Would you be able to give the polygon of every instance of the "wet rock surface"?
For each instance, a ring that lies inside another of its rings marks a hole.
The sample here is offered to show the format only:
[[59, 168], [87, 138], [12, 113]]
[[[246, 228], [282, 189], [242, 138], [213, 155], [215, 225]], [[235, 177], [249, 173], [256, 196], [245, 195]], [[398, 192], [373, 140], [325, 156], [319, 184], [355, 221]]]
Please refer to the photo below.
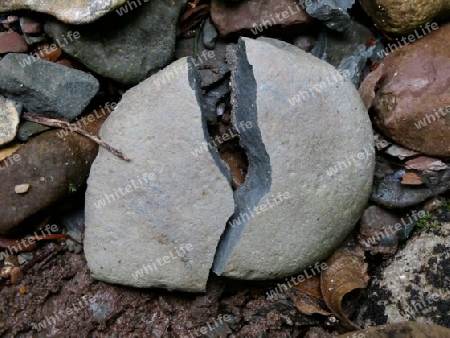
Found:
[[82, 26], [66, 25], [55, 21], [46, 23], [45, 32], [55, 39], [62, 41], [71, 32], [79, 32], [80, 38], [69, 42], [62, 47], [65, 52], [81, 62], [91, 70], [105, 77], [127, 85], [135, 85], [166, 65], [173, 57], [175, 42], [176, 23], [182, 6], [186, 1], [180, 0], [170, 2], [166, 1], [151, 1], [147, 3], [142, 2], [142, 6], [137, 9], [121, 15], [115, 12], [110, 14], [106, 17], [91, 24]]
[[81, 114], [91, 100], [98, 91], [99, 87], [98, 79], [86, 73], [43, 60], [35, 59], [28, 55], [22, 54], [9, 54], [0, 60], [0, 72], [5, 75], [0, 78], [0, 91], [4, 96], [22, 103], [28, 111], [42, 113], [49, 117], [63, 117], [69, 119], [73, 119]]
[[[236, 117], [233, 123], [237, 127], [251, 121], [255, 126], [240, 132], [241, 142], [249, 157], [249, 173], [254, 172], [235, 193], [237, 208], [229, 224], [229, 229], [221, 241], [213, 270], [219, 274], [236, 278], [251, 279], [263, 279], [278, 278], [293, 274], [324, 258], [344, 239], [360, 217], [368, 197], [374, 165], [372, 134], [364, 107], [352, 84], [344, 78], [330, 86], [325, 97], [319, 94], [304, 100], [298, 105], [287, 104], [291, 97], [308, 90], [308, 84], [319, 83], [338, 74], [334, 68], [291, 45], [271, 39], [241, 39], [236, 52], [236, 65], [232, 73], [232, 100]], [[326, 169], [334, 167], [339, 160], [356, 154], [368, 150], [368, 156], [354, 163], [351, 170], [344, 170], [328, 176]], [[294, 74], [305, 81], [286, 88], [282, 85]], [[343, 191], [340, 186], [340, 181], [352, 181], [352, 186]], [[351, 141], [345, 137], [351, 130], [353, 136]], [[262, 52], [268, 57], [264, 59], [259, 58]], [[335, 126], [332, 130], [327, 129], [330, 124]], [[313, 137], [320, 134], [321, 138]]]
[[65, 22], [79, 24], [90, 22], [106, 14], [127, 1], [125, 0], [79, 0], [68, 2], [41, 1], [31, 0], [11, 0], [0, 3], [0, 12], [5, 12], [25, 9], [50, 14]]
[[[129, 164], [101, 150], [91, 170], [86, 195], [86, 226], [85, 253], [91, 272], [95, 278], [114, 283], [145, 287], [158, 287], [188, 291], [204, 291], [218, 242], [227, 221], [234, 209], [230, 180], [226, 175], [224, 163], [219, 159], [215, 148], [210, 151], [207, 145], [206, 123], [200, 108], [200, 78], [192, 62], [183, 58], [127, 92], [111, 117], [103, 127], [101, 133], [102, 139], [122, 149], [132, 159]], [[201, 151], [196, 158], [193, 154], [199, 146]], [[164, 85], [160, 84], [168, 75], [170, 79]], [[123, 194], [121, 189], [126, 189], [127, 193]], [[177, 120], [184, 120], [182, 125]], [[142, 110], [143, 105], [148, 109]]]

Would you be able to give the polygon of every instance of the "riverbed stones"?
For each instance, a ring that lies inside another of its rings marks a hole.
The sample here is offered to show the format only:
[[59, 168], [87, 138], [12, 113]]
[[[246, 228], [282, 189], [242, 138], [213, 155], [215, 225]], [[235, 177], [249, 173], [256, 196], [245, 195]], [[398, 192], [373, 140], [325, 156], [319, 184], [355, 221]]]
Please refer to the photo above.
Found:
[[[186, 0], [162, 1], [142, 1], [138, 8], [130, 8], [131, 4], [127, 4], [122, 8], [91, 24], [85, 25], [68, 25], [55, 21], [49, 21], [44, 25], [45, 32], [57, 41], [69, 41], [60, 45], [62, 49], [90, 69], [105, 77], [130, 86], [138, 83], [165, 66], [170, 62], [174, 54], [177, 24], [181, 9]], [[69, 40], [70, 34], [78, 31], [80, 38]]]
[[[97, 19], [123, 4], [128, 0], [79, 0], [69, 1], [35, 0], [9, 0], [0, 2], [0, 12], [7, 12], [19, 10], [28, 10], [45, 13], [52, 15], [64, 22], [76, 24], [81, 24], [91, 22]], [[142, 3], [149, 1], [147, 0], [142, 0]]]
[[0, 59], [0, 92], [6, 97], [23, 104], [24, 108], [32, 112], [41, 113], [49, 117], [62, 117], [71, 120], [81, 114], [90, 101], [98, 91], [99, 87], [99, 82], [94, 76], [78, 70], [71, 69], [62, 65], [40, 59], [34, 58], [28, 55], [17, 53], [18, 54], [11, 53]]
[[[200, 108], [200, 78], [192, 62], [182, 58], [127, 92], [103, 127], [100, 135], [103, 140], [120, 149], [130, 158], [132, 162], [126, 162], [101, 149], [91, 169], [86, 196], [85, 214], [86, 218], [85, 252], [88, 265], [94, 278], [113, 283], [145, 287], [155, 287], [197, 292], [204, 291], [219, 239], [224, 230], [226, 222], [233, 213], [234, 207], [230, 178], [215, 150], [205, 146], [207, 138], [205, 121]], [[199, 153], [194, 151], [199, 147], [204, 150]]]
[[[234, 194], [237, 207], [219, 246], [213, 270], [220, 275], [242, 279], [274, 279], [292, 275], [327, 257], [351, 231], [364, 209], [370, 192], [374, 165], [374, 152], [371, 127], [367, 112], [356, 90], [348, 79], [340, 75], [334, 67], [287, 43], [263, 38], [256, 40], [244, 38], [239, 42], [236, 50], [229, 53], [229, 61], [234, 64], [231, 77], [232, 93], [231, 101], [234, 106], [234, 124], [238, 126], [250, 121], [255, 127], [241, 133], [241, 143], [247, 153], [250, 173], [245, 182]], [[300, 96], [298, 103], [291, 98]]]

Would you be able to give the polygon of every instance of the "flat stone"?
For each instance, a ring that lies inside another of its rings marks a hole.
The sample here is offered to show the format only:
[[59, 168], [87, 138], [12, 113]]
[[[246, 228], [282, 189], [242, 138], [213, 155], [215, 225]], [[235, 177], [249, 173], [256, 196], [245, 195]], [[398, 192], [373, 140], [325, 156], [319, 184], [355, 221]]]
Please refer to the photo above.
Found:
[[70, 120], [80, 115], [99, 89], [99, 84], [96, 78], [91, 75], [81, 71], [68, 68], [62, 65], [32, 57], [24, 54], [8, 54], [0, 60], [0, 73], [4, 75], [0, 79], [0, 91], [5, 96], [23, 104], [25, 108], [29, 111], [42, 113], [49, 117], [62, 117]]
[[127, 85], [135, 85], [165, 66], [172, 58], [174, 53], [177, 23], [184, 0], [177, 0], [173, 1], [152, 1], [144, 3], [138, 8], [121, 15], [115, 12], [102, 19], [91, 24], [82, 26], [66, 25], [56, 21], [47, 22], [44, 28], [46, 33], [54, 39], [63, 42], [70, 32], [79, 32], [80, 38], [61, 45], [62, 49], [90, 69], [105, 77]]
[[[276, 0], [250, 0], [231, 5], [221, 0], [213, 0], [211, 6], [211, 17], [217, 28], [221, 36], [224, 36], [242, 32], [252, 30], [255, 35], [265, 31], [267, 29], [294, 25], [301, 26], [305, 24], [310, 24], [315, 20], [306, 13], [304, 7], [295, 0], [280, 1]], [[293, 27], [290, 27], [291, 32]]]
[[27, 52], [28, 50], [28, 46], [24, 38], [19, 34], [15, 32], [0, 32], [0, 54], [7, 53], [14, 53]]
[[8, 143], [15, 138], [20, 120], [20, 112], [15, 104], [10, 100], [6, 100], [0, 95], [0, 145]]
[[[236, 128], [249, 120], [255, 127], [240, 132], [241, 143], [246, 151], [249, 162], [249, 175], [243, 185], [235, 191], [236, 209], [227, 231], [221, 238], [213, 270], [216, 274], [242, 279], [275, 279], [295, 274], [326, 257], [335, 250], [356, 224], [366, 205], [370, 192], [374, 167], [374, 149], [370, 119], [359, 95], [350, 81], [339, 75], [334, 67], [289, 44], [275, 40], [261, 38], [257, 40], [242, 38], [238, 44], [237, 51], [229, 53], [229, 62], [233, 65], [231, 80], [232, 92], [231, 101], [234, 106], [234, 124]], [[303, 91], [309, 94], [297, 104], [291, 99]], [[326, 88], [312, 92], [311, 87], [320, 85]], [[350, 160], [358, 155], [363, 155], [357, 160]], [[293, 78], [301, 80], [293, 82]]]
[[127, 2], [127, 0], [76, 0], [68, 2], [64, 1], [60, 2], [56, 2], [51, 0], [10, 0], [0, 2], [0, 12], [7, 12], [19, 10], [28, 10], [50, 14], [55, 17], [64, 22], [76, 24], [82, 24], [94, 21]]
[[51, 129], [51, 128], [44, 125], [28, 121], [25, 121], [19, 125], [19, 129], [17, 134], [17, 138], [21, 141], [26, 141], [35, 135]]
[[93, 277], [107, 282], [142, 287], [157, 287], [195, 292], [204, 291], [219, 240], [227, 221], [234, 209], [231, 186], [231, 179], [216, 151], [212, 149], [194, 157], [193, 152], [196, 147], [204, 145], [207, 139], [205, 114], [201, 111], [199, 75], [187, 58], [182, 58], [125, 93], [121, 101], [103, 127], [100, 134], [103, 140], [120, 149], [130, 158], [132, 162], [125, 162], [101, 149], [91, 169], [86, 193], [85, 216], [86, 227], [84, 249], [88, 265]]

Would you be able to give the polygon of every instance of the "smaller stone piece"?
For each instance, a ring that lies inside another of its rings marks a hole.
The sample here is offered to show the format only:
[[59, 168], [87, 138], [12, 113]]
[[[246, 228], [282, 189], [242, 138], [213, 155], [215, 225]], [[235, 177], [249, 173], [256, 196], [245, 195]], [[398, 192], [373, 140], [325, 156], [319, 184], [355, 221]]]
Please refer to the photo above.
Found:
[[311, 0], [305, 2], [306, 6], [306, 10], [309, 15], [322, 21], [326, 26], [330, 28], [338, 31], [342, 31], [346, 28], [351, 24], [351, 20], [347, 10], [351, 8], [355, 2], [355, 0]]
[[8, 98], [21, 102], [27, 110], [42, 113], [49, 117], [62, 117], [71, 120], [81, 114], [90, 101], [98, 91], [99, 87], [99, 83], [96, 78], [91, 75], [81, 71], [72, 69], [55, 63], [46, 61], [23, 54], [7, 54], [4, 58], [0, 60], [0, 73], [3, 74], [0, 78], [0, 91]]
[[244, 30], [250, 30], [256, 35], [263, 32], [267, 29], [274, 27], [288, 26], [304, 24], [310, 24], [315, 20], [307, 14], [303, 6], [297, 0], [289, 0], [281, 2], [277, 0], [253, 0], [245, 1], [233, 6], [228, 5], [221, 0], [213, 0], [211, 6], [211, 17], [217, 28], [221, 36], [236, 34]]
[[14, 190], [16, 194], [23, 194], [27, 193], [30, 187], [30, 184], [18, 184], [20, 185], [16, 185]]
[[24, 142], [29, 140], [31, 137], [35, 135], [51, 129], [52, 128], [40, 124], [28, 121], [25, 121], [19, 125], [19, 129], [17, 135], [17, 137], [19, 140]]
[[420, 26], [436, 19], [445, 19], [449, 17], [450, 2], [446, 0], [436, 0], [434, 1], [424, 0], [360, 0], [361, 5], [367, 14], [371, 17], [378, 28], [386, 32], [400, 35], [410, 33], [417, 28], [420, 32]]
[[[44, 0], [40, 1], [32, 0], [11, 0], [7, 1], [0, 1], [0, 12], [7, 12], [19, 10], [28, 10], [46, 13], [56, 17], [60, 20], [67, 23], [82, 24], [92, 22], [108, 13], [126, 2], [128, 0], [86, 0], [64, 1]], [[142, 4], [149, 1], [142, 0]]]
[[0, 54], [5, 53], [14, 53], [27, 52], [28, 50], [28, 46], [25, 40], [21, 35], [16, 32], [0, 32]]
[[11, 284], [14, 285], [18, 284], [22, 281], [23, 277], [23, 273], [22, 271], [19, 267], [15, 267], [13, 268], [12, 269], [10, 275]]
[[32, 34], [37, 34], [41, 32], [42, 31], [42, 27], [40, 23], [30, 18], [26, 17], [21, 17], [20, 20], [20, 26], [22, 30], [23, 33]]
[[210, 18], [208, 18], [205, 22], [203, 30], [203, 43], [206, 48], [210, 49], [214, 49], [218, 36], [217, 31], [213, 23], [212, 23]]
[[0, 145], [8, 143], [15, 138], [20, 120], [20, 111], [18, 111], [17, 106], [10, 100], [6, 100], [0, 96]]

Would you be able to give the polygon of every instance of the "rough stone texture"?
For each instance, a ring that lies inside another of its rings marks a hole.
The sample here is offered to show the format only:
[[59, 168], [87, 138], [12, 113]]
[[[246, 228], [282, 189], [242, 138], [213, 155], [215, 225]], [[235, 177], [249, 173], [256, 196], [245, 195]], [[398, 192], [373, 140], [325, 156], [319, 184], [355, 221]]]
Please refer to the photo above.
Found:
[[[313, 18], [309, 16], [299, 3], [294, 0], [287, 0], [281, 2], [277, 0], [254, 0], [244, 1], [234, 5], [230, 5], [221, 0], [213, 0], [211, 7], [211, 17], [217, 28], [221, 36], [225, 36], [254, 28], [261, 25], [264, 32], [265, 28], [263, 23], [266, 23], [267, 29], [274, 27], [308, 24], [313, 23]], [[280, 15], [287, 10], [288, 16], [284, 18]]]
[[5, 100], [0, 94], [0, 145], [6, 144], [11, 141], [15, 138], [20, 120], [20, 112], [15, 104], [9, 100]]
[[407, 34], [411, 32], [415, 29], [420, 29], [420, 25], [425, 24], [439, 18], [443, 19], [449, 17], [450, 2], [446, 0], [436, 0], [432, 1], [426, 0], [359, 0], [363, 8], [373, 20], [377, 27], [389, 33], [402, 34]]
[[[432, 156], [445, 157], [450, 157], [450, 119], [450, 93], [447, 88], [450, 78], [450, 25], [445, 25], [412, 44], [404, 46], [386, 56], [380, 66], [381, 74], [371, 73], [365, 80], [361, 88], [373, 81], [369, 95], [375, 91], [375, 97], [373, 101], [367, 100], [374, 108], [376, 113], [374, 121], [376, 125], [385, 135], [404, 147]], [[363, 97], [368, 96], [368, 93], [362, 93]], [[376, 79], [377, 75], [381, 75], [381, 79]]]
[[397, 255], [378, 268], [374, 273], [371, 286], [368, 290], [367, 297], [362, 301], [363, 305], [358, 316], [357, 323], [365, 327], [389, 323], [396, 323], [409, 320], [450, 327], [450, 247], [448, 239], [450, 235], [450, 223], [442, 223], [434, 230], [424, 230], [418, 233], [406, 243], [405, 247], [399, 251]]
[[54, 38], [62, 41], [69, 31], [78, 31], [81, 37], [63, 46], [64, 51], [78, 60], [90, 69], [103, 76], [128, 85], [133, 85], [138, 83], [167, 64], [173, 56], [175, 44], [176, 27], [181, 8], [186, 0], [174, 0], [172, 1], [151, 1], [147, 3], [142, 2], [141, 6], [121, 16], [115, 12], [91, 24], [80, 26], [66, 25], [55, 21], [46, 23], [44, 28], [47, 34]]
[[[396, 323], [372, 327], [339, 335], [338, 338], [391, 338], [395, 337], [408, 338], [441, 338], [450, 337], [450, 329], [437, 325], [431, 325], [424, 323], [410, 321], [408, 322]], [[335, 338], [336, 336], [330, 334], [330, 338]], [[325, 338], [324, 336], [319, 338]]]
[[[344, 78], [299, 104], [291, 105], [288, 100], [297, 94], [336, 76], [337, 71], [331, 66], [289, 44], [269, 39], [253, 40], [247, 38], [240, 40], [236, 53], [231, 81], [235, 118], [233, 123], [237, 126], [243, 121], [251, 121], [255, 127], [240, 133], [241, 142], [249, 158], [249, 176], [244, 183], [235, 193], [237, 208], [226, 234], [221, 240], [214, 267], [215, 273], [242, 279], [269, 279], [292, 275], [325, 258], [338, 246], [355, 225], [365, 207], [371, 187], [374, 164], [374, 154], [370, 121], [359, 96], [352, 84]], [[364, 150], [368, 153], [362, 160], [352, 161], [352, 165], [330, 176], [326, 169], [336, 166], [338, 161], [344, 161]], [[289, 193], [290, 197], [275, 207], [273, 198], [279, 194]], [[260, 208], [262, 204], [266, 204], [266, 211], [259, 209], [259, 215], [254, 210], [255, 204]], [[243, 223], [232, 222], [240, 218]], [[301, 79], [293, 83], [292, 78]]]
[[6, 0], [0, 2], [0, 12], [6, 12], [25, 9], [33, 11], [46, 13], [54, 16], [64, 22], [76, 24], [89, 23], [101, 17], [114, 9], [127, 2], [127, 0], [76, 0], [72, 1], [58, 0]]
[[0, 54], [4, 53], [19, 52], [27, 52], [28, 50], [28, 46], [24, 38], [19, 34], [15, 32], [0, 32]]
[[21, 123], [19, 127], [19, 129], [17, 133], [17, 138], [21, 141], [26, 141], [35, 135], [51, 129], [51, 128], [44, 125], [28, 121], [24, 121], [26, 122]]
[[[0, 162], [0, 180], [2, 184], [0, 191], [0, 204], [2, 208], [2, 216], [0, 220], [0, 233], [4, 234], [12, 230], [23, 221], [40, 211], [51, 206], [60, 199], [83, 186], [89, 173], [90, 166], [97, 153], [98, 145], [85, 137], [71, 131], [65, 136], [60, 137], [59, 130], [52, 130], [39, 135], [20, 147], [14, 154]], [[94, 123], [86, 124], [85, 129], [94, 135], [105, 118], [96, 119]], [[30, 184], [29, 191], [24, 195], [19, 195], [14, 192], [14, 187], [19, 184]]]
[[[23, 104], [28, 111], [43, 113], [49, 117], [63, 117], [69, 119], [73, 119], [82, 113], [84, 109], [97, 92], [99, 88], [99, 84], [96, 78], [91, 75], [81, 71], [76, 70], [51, 62], [40, 59], [30, 59], [30, 55], [20, 54], [7, 54], [4, 58], [0, 60], [0, 73], [3, 74], [0, 78], [0, 92], [5, 96]], [[31, 63], [28, 66], [27, 61]]]
[[326, 26], [330, 28], [338, 31], [342, 31], [349, 26], [352, 22], [349, 15], [347, 11], [355, 4], [355, 0], [313, 0], [307, 1], [303, 0], [306, 7], [306, 12], [313, 17], [318, 19], [322, 21]]
[[[89, 267], [94, 278], [114, 283], [144, 287], [161, 287], [186, 291], [204, 291], [218, 242], [227, 221], [234, 211], [230, 177], [226, 177], [224, 164], [212, 150], [195, 157], [191, 153], [207, 139], [205, 121], [199, 106], [200, 80], [197, 72], [187, 58], [182, 58], [127, 92], [101, 131], [101, 138], [112, 145], [119, 148], [131, 159], [129, 163], [101, 150], [91, 169], [86, 196], [86, 225], [85, 252]], [[192, 244], [191, 250], [163, 265], [156, 263], [156, 268], [137, 278], [132, 277], [139, 269], [167, 256], [182, 245]], [[130, 184], [133, 179], [138, 186], [126, 195], [107, 200], [105, 194], [112, 194]], [[154, 180], [143, 181], [143, 173], [154, 174]], [[164, 86], [157, 83], [167, 76], [173, 76]], [[98, 208], [101, 199], [107, 203]]]

